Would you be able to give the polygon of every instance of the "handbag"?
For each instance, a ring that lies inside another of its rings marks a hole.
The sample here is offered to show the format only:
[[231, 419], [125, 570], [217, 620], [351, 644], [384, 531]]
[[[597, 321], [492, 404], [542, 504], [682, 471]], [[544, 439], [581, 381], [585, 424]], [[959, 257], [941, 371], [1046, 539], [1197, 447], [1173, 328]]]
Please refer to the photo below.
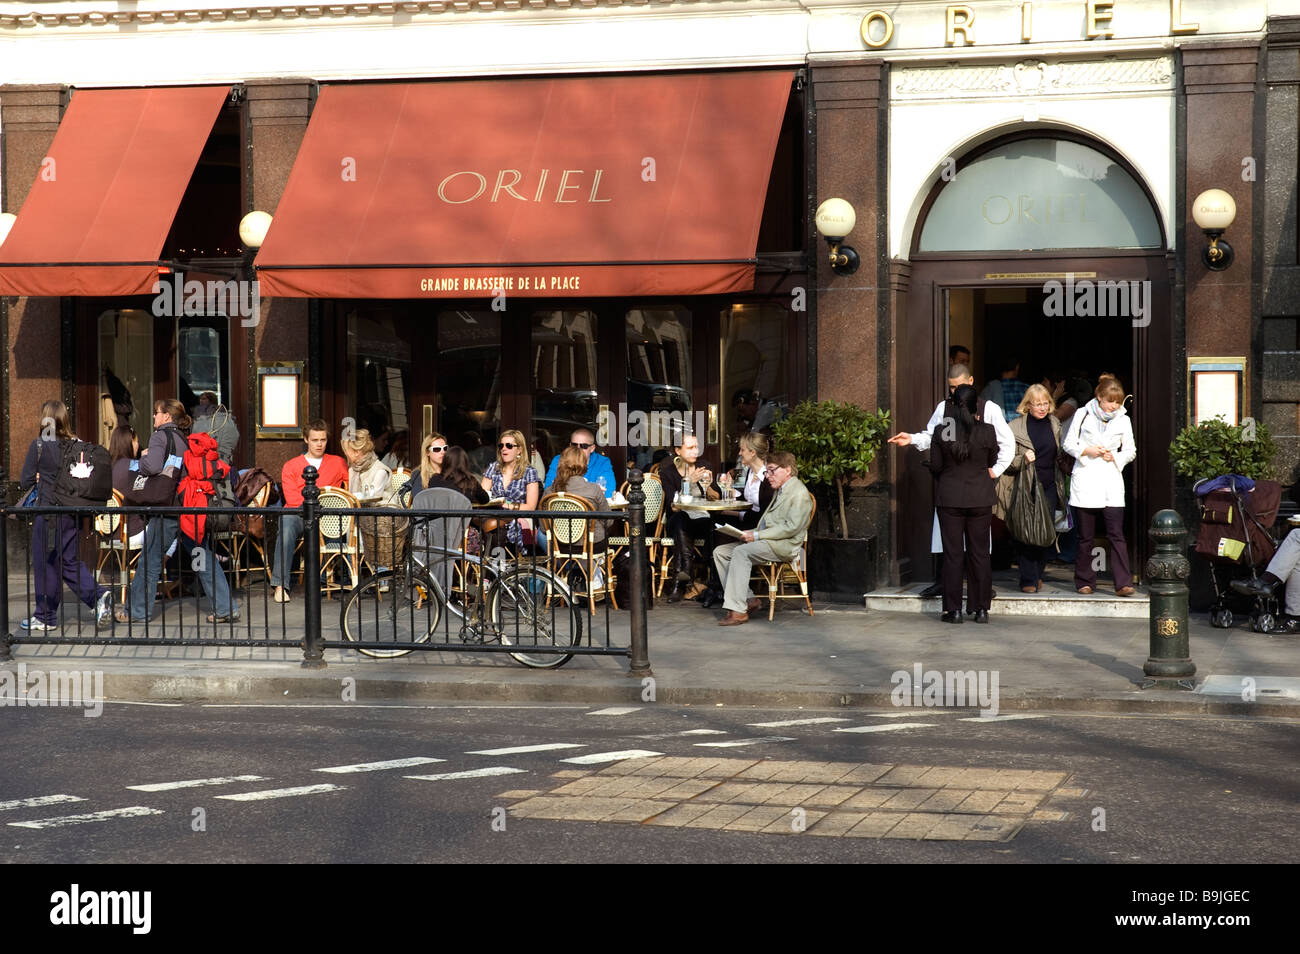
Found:
[[1008, 511], [1006, 522], [1008, 530], [1015, 539], [1026, 545], [1044, 547], [1053, 546], [1056, 541], [1055, 521], [1044, 492], [1039, 485], [1035, 467], [1022, 467], [1016, 478], [1011, 505]]
[[19, 505], [20, 508], [36, 507], [39, 503], [39, 485], [33, 485], [30, 491], [22, 500]]

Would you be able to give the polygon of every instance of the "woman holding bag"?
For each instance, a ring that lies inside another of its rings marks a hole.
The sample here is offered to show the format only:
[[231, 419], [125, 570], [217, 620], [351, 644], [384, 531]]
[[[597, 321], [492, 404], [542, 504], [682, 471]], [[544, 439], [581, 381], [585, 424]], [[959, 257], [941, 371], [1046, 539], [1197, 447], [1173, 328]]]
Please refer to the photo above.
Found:
[[[1050, 393], [1042, 384], [1029, 386], [1017, 409], [1019, 415], [1008, 424], [1016, 443], [1016, 456], [998, 482], [995, 515], [1005, 521], [1011, 508], [1016, 476], [1025, 464], [1034, 465], [1038, 485], [1042, 490], [1051, 513], [1061, 509], [1066, 498], [1062, 473], [1057, 465], [1060, 455], [1061, 423], [1054, 413], [1055, 405]], [[1040, 590], [1046, 563], [1051, 557], [1053, 546], [1036, 546], [1017, 539], [1021, 591], [1034, 594]]]

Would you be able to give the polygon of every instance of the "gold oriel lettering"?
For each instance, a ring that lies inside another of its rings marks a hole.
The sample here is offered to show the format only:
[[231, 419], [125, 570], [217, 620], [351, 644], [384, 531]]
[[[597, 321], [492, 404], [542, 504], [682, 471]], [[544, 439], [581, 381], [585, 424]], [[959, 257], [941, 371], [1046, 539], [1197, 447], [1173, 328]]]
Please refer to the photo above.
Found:
[[[441, 200], [449, 204], [462, 204], [473, 201], [482, 195], [486, 188], [486, 178], [479, 173], [471, 171], [461, 171], [450, 174], [441, 181], [438, 188], [438, 195]], [[473, 194], [463, 199], [451, 199], [446, 196], [446, 186], [458, 176], [472, 176], [478, 180], [478, 189]]]
[[[1006, 224], [1014, 213], [1015, 209], [1014, 205], [1007, 197], [1000, 195], [992, 195], [986, 199], [982, 205], [981, 213], [985, 221], [992, 225], [999, 225]], [[995, 199], [1000, 201], [1005, 204], [1005, 215], [999, 220], [995, 220], [989, 216], [989, 206]]]
[[1170, 30], [1171, 34], [1190, 34], [1199, 32], [1199, 23], [1182, 23], [1182, 17], [1181, 6], [1182, 0], [1170, 0], [1170, 10], [1171, 8], [1170, 21], [1171, 25]]
[[1022, 14], [1022, 42], [1031, 42], [1032, 38], [1032, 2], [1025, 2], [1021, 4]]
[[[955, 5], [946, 8], [946, 34], [945, 41], [948, 46], [956, 46], [956, 36], [958, 32], [962, 35], [963, 45], [974, 45], [975, 41], [973, 29], [975, 14], [971, 7], [964, 5]], [[962, 16], [960, 21], [958, 15]]]
[[[509, 169], [499, 170], [492, 197], [490, 201], [494, 203], [498, 201], [499, 194], [504, 190], [507, 194], [521, 201], [527, 201], [526, 197], [521, 196], [515, 192], [513, 187], [522, 180], [522, 174], [519, 170]], [[513, 178], [508, 184], [504, 181], [507, 173], [512, 174]]]
[[[873, 10], [864, 17], [861, 23], [861, 35], [866, 46], [873, 48], [885, 47], [890, 41], [893, 35], [894, 25], [892, 18], [887, 12], [879, 10]], [[872, 24], [878, 21], [883, 25], [883, 33], [879, 39], [873, 39], [871, 32]]]
[[594, 175], [589, 197], [589, 203], [601, 203], [613, 201], [609, 198], [597, 198], [597, 195], [603, 174], [603, 169], [596, 169]]
[[1109, 28], [1112, 17], [1113, 2], [1109, 0], [1087, 0], [1086, 9], [1087, 38], [1092, 39], [1102, 37], [1110, 37], [1114, 35], [1113, 30]]
[[575, 189], [579, 187], [577, 183], [570, 184], [569, 179], [570, 175], [575, 173], [579, 175], [583, 174], [583, 170], [564, 169], [558, 188], [555, 201], [559, 203], [567, 204], [579, 201], [575, 199], [564, 199], [564, 193], [570, 189]]
[[549, 169], [543, 168], [540, 172], [539, 181], [534, 200], [534, 202], [541, 202], [543, 199], [543, 195], [549, 173]]

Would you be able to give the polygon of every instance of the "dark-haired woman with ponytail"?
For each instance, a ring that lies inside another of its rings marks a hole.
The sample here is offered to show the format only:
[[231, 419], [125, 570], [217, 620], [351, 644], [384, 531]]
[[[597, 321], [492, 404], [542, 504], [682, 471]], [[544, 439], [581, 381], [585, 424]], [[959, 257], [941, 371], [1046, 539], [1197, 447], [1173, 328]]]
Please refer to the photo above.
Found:
[[945, 405], [944, 418], [933, 431], [928, 465], [937, 477], [936, 502], [943, 552], [941, 581], [943, 586], [943, 622], [959, 624], [963, 622], [961, 601], [963, 563], [966, 569], [969, 609], [974, 612], [976, 623], [987, 623], [992, 594], [989, 541], [996, 482], [990, 475], [998, 456], [997, 435], [992, 425], [980, 422], [977, 415], [978, 399], [976, 390], [968, 384], [957, 387]]

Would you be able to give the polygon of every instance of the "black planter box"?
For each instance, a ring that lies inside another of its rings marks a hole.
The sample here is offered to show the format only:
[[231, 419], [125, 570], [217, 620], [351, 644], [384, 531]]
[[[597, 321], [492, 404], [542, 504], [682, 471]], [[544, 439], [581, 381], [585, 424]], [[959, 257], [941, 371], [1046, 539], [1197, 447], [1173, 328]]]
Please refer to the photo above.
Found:
[[861, 603], [865, 594], [875, 588], [876, 537], [850, 539], [817, 537], [810, 540], [808, 577], [810, 589], [816, 598], [834, 602]]

